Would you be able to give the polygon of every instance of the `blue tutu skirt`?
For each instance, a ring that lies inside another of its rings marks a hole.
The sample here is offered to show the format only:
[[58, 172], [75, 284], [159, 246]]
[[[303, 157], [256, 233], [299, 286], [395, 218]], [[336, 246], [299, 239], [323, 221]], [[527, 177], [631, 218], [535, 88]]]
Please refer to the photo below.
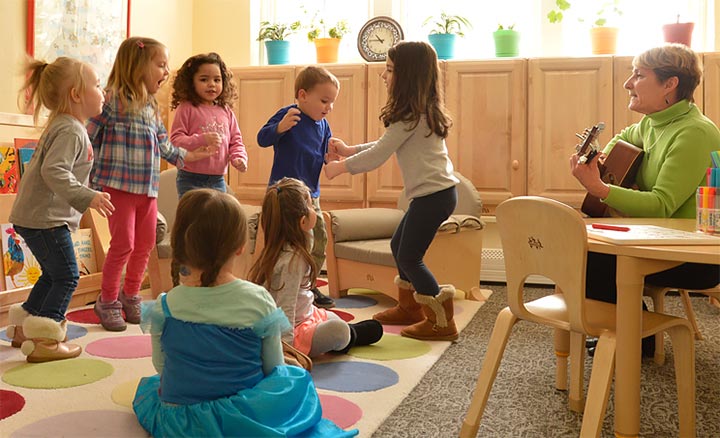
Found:
[[322, 418], [322, 408], [310, 375], [305, 369], [292, 366], [278, 366], [253, 388], [244, 389], [229, 397], [187, 405], [181, 405], [163, 402], [159, 397], [160, 379], [159, 375], [141, 379], [133, 402], [133, 408], [141, 425], [154, 437], [345, 437], [357, 436], [357, 429], [344, 431], [330, 421]]

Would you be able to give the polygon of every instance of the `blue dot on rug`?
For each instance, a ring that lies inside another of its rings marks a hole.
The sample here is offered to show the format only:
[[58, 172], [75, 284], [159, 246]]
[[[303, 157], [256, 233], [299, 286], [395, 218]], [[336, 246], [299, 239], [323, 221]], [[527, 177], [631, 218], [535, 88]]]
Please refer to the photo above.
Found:
[[379, 302], [377, 300], [369, 296], [359, 295], [347, 295], [349, 296], [342, 297], [335, 299], [336, 306], [340, 308], [364, 308], [374, 306]]
[[45, 418], [15, 431], [10, 438], [33, 436], [64, 436], [77, 438], [82, 437], [96, 437], [101, 436], [105, 438], [114, 437], [148, 437], [147, 433], [142, 427], [133, 413], [114, 410], [93, 410], [89, 411], [76, 411]]
[[314, 383], [317, 388], [341, 392], [367, 392], [379, 390], [397, 384], [399, 380], [398, 374], [390, 368], [385, 366], [372, 363], [356, 361], [339, 361], [335, 362], [319, 363], [314, 364], [311, 373]]
[[[73, 324], [67, 324], [67, 336], [68, 340], [76, 339], [86, 335], [88, 331], [87, 329], [81, 326]], [[7, 337], [6, 330], [2, 330], [0, 333], [0, 339], [1, 339], [7, 342], [11, 342], [11, 339]]]

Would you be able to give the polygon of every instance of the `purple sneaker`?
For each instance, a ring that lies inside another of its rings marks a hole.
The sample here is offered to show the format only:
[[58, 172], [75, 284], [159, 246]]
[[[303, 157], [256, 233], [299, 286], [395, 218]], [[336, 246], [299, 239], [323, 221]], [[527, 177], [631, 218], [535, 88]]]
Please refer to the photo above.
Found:
[[101, 302], [101, 296], [98, 296], [94, 306], [94, 312], [99, 317], [101, 324], [105, 330], [112, 331], [124, 331], [127, 327], [122, 315], [122, 309], [123, 305], [117, 300], [109, 303], [105, 303]]
[[135, 324], [139, 324], [141, 320], [141, 306], [142, 298], [139, 294], [132, 296], [128, 296], [121, 290], [118, 299], [122, 306], [122, 309], [125, 313], [125, 319], [128, 323]]

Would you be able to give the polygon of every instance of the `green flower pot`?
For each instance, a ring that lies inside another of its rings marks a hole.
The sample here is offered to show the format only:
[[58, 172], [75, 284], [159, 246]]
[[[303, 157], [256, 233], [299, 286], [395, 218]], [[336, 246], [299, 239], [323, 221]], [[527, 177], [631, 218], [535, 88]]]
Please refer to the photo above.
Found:
[[435, 50], [439, 59], [445, 60], [454, 58], [455, 45], [456, 35], [454, 34], [428, 34], [428, 40]]
[[496, 57], [517, 57], [519, 53], [519, 47], [520, 33], [514, 30], [506, 29], [498, 30], [493, 33], [493, 36], [495, 44], [495, 53]]
[[290, 42], [285, 40], [269, 40], [265, 41], [265, 45], [267, 53], [268, 64], [271, 65], [288, 64], [290, 51], [289, 50], [290, 46]]

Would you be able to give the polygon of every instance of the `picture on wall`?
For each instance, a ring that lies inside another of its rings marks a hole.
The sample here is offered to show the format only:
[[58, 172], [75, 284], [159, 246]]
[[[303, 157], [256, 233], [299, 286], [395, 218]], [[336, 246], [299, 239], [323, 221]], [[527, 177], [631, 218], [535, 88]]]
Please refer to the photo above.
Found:
[[114, 61], [115, 55], [120, 44], [129, 34], [129, 22], [130, 0], [28, 0], [27, 53], [37, 59], [51, 62], [61, 56], [73, 57], [84, 61], [92, 65], [98, 73], [101, 83], [105, 85]]

